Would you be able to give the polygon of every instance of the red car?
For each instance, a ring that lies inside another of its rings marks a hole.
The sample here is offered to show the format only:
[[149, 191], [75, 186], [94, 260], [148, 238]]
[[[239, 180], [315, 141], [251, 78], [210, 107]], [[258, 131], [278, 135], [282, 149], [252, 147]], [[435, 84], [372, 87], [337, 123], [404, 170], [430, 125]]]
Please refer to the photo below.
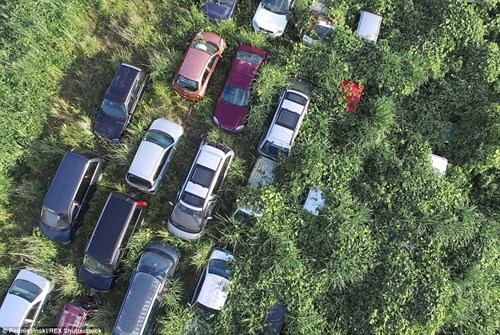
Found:
[[265, 51], [258, 48], [247, 45], [241, 45], [236, 52], [232, 64], [231, 70], [216, 105], [213, 121], [218, 127], [230, 132], [240, 132], [244, 130], [246, 118], [250, 110], [250, 92], [253, 81], [254, 82], [256, 73], [260, 66], [265, 62], [267, 55]]
[[349, 113], [355, 112], [359, 104], [364, 90], [363, 86], [357, 83], [349, 81], [344, 81], [341, 86], [342, 97], [347, 103], [347, 108]]
[[175, 76], [172, 83], [173, 89], [176, 93], [185, 98], [191, 100], [201, 100], [205, 94], [211, 77], [226, 47], [226, 43], [218, 34], [211, 32], [205, 32], [195, 35], [186, 53], [182, 64]]

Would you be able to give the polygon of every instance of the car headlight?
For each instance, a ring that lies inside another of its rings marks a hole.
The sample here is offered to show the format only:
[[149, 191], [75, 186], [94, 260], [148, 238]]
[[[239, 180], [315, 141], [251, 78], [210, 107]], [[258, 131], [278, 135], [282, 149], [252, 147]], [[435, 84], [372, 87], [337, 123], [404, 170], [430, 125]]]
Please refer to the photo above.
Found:
[[213, 122], [217, 125], [219, 125], [219, 122], [217, 118], [215, 117], [217, 116], [213, 116]]
[[277, 29], [276, 34], [279, 35], [283, 34], [284, 30], [278, 30]]
[[260, 28], [255, 21], [252, 21], [252, 25], [254, 29], [254, 30], [259, 31], [260, 29]]
[[236, 126], [235, 131], [240, 131], [244, 129], [245, 125], [241, 125], [237, 127]]

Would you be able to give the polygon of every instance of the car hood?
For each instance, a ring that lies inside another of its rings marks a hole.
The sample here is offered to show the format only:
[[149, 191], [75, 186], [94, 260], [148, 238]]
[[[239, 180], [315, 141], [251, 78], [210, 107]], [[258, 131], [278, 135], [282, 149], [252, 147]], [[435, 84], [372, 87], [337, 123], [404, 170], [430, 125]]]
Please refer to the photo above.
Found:
[[203, 11], [206, 15], [215, 20], [225, 20], [230, 18], [232, 10], [232, 6], [224, 5], [213, 2], [207, 2], [204, 7]]
[[22, 325], [26, 314], [30, 307], [30, 303], [26, 300], [18, 296], [11, 294], [7, 294], [0, 309], [0, 328], [20, 328]]
[[244, 123], [245, 117], [249, 112], [249, 108], [229, 104], [222, 99], [220, 97], [215, 108], [215, 115], [221, 127], [227, 130], [233, 130]]
[[101, 111], [99, 111], [96, 117], [94, 128], [94, 131], [100, 135], [113, 141], [119, 141], [119, 138], [125, 128], [125, 122], [111, 118], [106, 115]]
[[287, 24], [287, 19], [286, 15], [281, 14], [277, 14], [267, 10], [261, 5], [259, 5], [254, 15], [253, 20], [258, 26], [264, 29], [271, 31], [271, 32], [284, 31]]

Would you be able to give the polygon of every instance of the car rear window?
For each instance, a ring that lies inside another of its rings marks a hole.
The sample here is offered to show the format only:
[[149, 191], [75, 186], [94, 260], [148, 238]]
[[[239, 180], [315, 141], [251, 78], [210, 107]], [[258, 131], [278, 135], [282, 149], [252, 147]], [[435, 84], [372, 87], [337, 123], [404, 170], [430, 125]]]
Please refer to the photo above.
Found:
[[142, 187], [148, 189], [152, 188], [152, 184], [149, 181], [130, 173], [128, 175], [127, 173], [127, 178], [131, 183]]
[[291, 92], [287, 92], [285, 95], [285, 99], [292, 101], [303, 106], [305, 106], [307, 103], [307, 98], [301, 95]]
[[298, 122], [299, 118], [299, 114], [293, 112], [285, 108], [281, 108], [279, 112], [279, 115], [276, 123], [281, 126], [282, 126], [291, 130], [294, 130]]
[[227, 266], [227, 262], [223, 260], [219, 259], [213, 259], [212, 261], [211, 259], [209, 266], [208, 271], [210, 274], [214, 274], [229, 280], [229, 277], [231, 273]]
[[194, 41], [193, 40], [192, 48], [203, 51], [211, 55], [215, 54], [219, 49], [215, 44], [210, 42], [203, 39], [198, 39]]
[[238, 51], [237, 54], [236, 58], [240, 60], [241, 60], [255, 64], [259, 64], [262, 62], [263, 58], [256, 54], [250, 52], [244, 51]]
[[32, 302], [41, 294], [42, 290], [41, 288], [29, 281], [22, 279], [16, 279], [13, 284], [10, 290], [9, 289], [9, 293], [20, 297], [30, 302]]
[[185, 76], [179, 75], [178, 76], [176, 82], [177, 85], [182, 88], [188, 91], [192, 92], [196, 92], [198, 89], [198, 82], [195, 81], [184, 77]]
[[169, 147], [174, 141], [174, 139], [170, 136], [169, 135], [158, 130], [149, 130], [145, 137], [145, 140], [156, 144], [165, 149]]
[[194, 169], [192, 176], [190, 180], [191, 181], [204, 187], [208, 188], [210, 185], [212, 180], [215, 173], [216, 172], [208, 168], [197, 164]]

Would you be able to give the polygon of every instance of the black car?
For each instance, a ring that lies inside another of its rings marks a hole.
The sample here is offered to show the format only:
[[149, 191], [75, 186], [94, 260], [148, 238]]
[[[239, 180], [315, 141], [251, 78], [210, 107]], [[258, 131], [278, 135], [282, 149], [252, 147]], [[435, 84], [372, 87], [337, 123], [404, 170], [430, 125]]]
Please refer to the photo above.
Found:
[[107, 91], [103, 101], [97, 114], [94, 126], [94, 132], [98, 135], [111, 141], [116, 143], [120, 142], [124, 134], [125, 130], [138, 106], [149, 84], [150, 76], [146, 70], [129, 64], [121, 64], [110, 86]]
[[47, 192], [44, 199], [39, 220], [39, 227], [43, 234], [53, 241], [61, 243], [69, 243], [74, 236], [83, 221], [83, 216], [87, 208], [88, 203], [99, 179], [103, 168], [104, 162], [103, 158], [95, 154], [81, 154], [71, 151], [66, 153], [62, 160]]

